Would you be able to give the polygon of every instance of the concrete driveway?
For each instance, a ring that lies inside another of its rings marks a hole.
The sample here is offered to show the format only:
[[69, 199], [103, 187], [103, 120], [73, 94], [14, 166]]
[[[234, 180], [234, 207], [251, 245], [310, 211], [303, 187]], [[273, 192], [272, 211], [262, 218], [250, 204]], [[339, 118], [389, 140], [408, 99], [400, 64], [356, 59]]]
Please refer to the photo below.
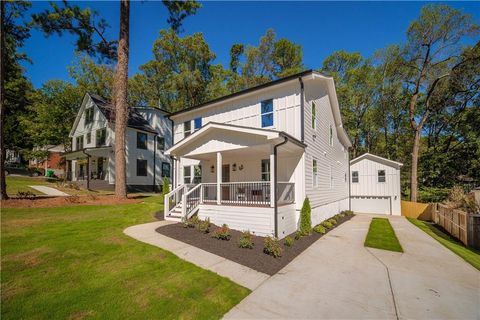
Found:
[[377, 319], [433, 318], [438, 319], [480, 319], [480, 272], [468, 264], [402, 217], [391, 217], [391, 222], [404, 249], [404, 254], [374, 249], [366, 249], [363, 244], [372, 215], [358, 215], [316, 242], [277, 274], [266, 281], [226, 315], [226, 319], [280, 318]]

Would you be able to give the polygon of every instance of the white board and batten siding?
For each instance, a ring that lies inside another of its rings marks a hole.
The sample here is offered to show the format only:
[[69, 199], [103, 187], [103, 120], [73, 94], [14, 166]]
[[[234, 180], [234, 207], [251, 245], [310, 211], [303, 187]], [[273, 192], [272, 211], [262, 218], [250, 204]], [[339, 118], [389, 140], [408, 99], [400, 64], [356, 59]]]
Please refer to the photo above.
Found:
[[[351, 202], [352, 210], [359, 213], [367, 213], [401, 215], [401, 210], [400, 203], [401, 199], [400, 176], [400, 169], [403, 164], [370, 154], [365, 154], [352, 160], [350, 170], [353, 178], [354, 172], [358, 173], [358, 182], [351, 181]], [[379, 171], [385, 171], [385, 182], [379, 181]]]

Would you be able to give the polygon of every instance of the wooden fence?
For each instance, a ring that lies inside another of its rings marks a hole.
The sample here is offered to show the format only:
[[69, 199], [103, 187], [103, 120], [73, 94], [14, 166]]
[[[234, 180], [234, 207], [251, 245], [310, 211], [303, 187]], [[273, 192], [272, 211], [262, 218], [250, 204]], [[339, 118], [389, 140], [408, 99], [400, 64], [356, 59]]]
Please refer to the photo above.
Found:
[[430, 221], [433, 220], [432, 216], [432, 212], [434, 207], [434, 203], [422, 203], [414, 202], [403, 200], [401, 200], [401, 214], [406, 217], [418, 219], [426, 221]]
[[480, 215], [473, 215], [457, 209], [450, 208], [441, 204], [433, 204], [432, 219], [435, 223], [443, 228], [451, 235], [459, 240], [467, 246], [480, 249]]

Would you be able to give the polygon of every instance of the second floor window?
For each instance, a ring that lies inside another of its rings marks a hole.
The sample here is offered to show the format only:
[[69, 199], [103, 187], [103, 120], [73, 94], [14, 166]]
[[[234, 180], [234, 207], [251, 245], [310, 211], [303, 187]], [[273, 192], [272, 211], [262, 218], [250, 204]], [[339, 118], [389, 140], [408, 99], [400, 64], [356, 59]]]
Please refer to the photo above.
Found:
[[188, 137], [191, 133], [191, 121], [188, 121], [184, 122], [184, 138]]
[[102, 129], [98, 129], [96, 132], [96, 147], [98, 147], [105, 146], [106, 142], [106, 129], [104, 128]]
[[358, 171], [352, 171], [352, 183], [358, 183], [359, 181], [359, 176]]
[[76, 138], [76, 150], [80, 150], [83, 149], [84, 145], [84, 136], [80, 136]]
[[147, 134], [142, 132], [137, 132], [137, 148], [140, 149], [147, 149]]
[[194, 129], [195, 131], [201, 128], [202, 126], [202, 118], [200, 117], [196, 118], [194, 120]]
[[164, 151], [165, 149], [165, 141], [164, 137], [157, 136], [157, 150]]
[[378, 182], [386, 182], [386, 175], [385, 170], [378, 170]]
[[93, 107], [92, 107], [85, 109], [85, 125], [86, 125], [93, 122], [94, 115], [94, 111]]
[[264, 127], [269, 127], [273, 126], [274, 121], [273, 114], [273, 101], [274, 100], [270, 99], [261, 102], [261, 126]]
[[316, 129], [316, 106], [315, 102], [312, 102], [312, 129]]
[[89, 144], [91, 143], [91, 133], [90, 132], [86, 134], [86, 143]]

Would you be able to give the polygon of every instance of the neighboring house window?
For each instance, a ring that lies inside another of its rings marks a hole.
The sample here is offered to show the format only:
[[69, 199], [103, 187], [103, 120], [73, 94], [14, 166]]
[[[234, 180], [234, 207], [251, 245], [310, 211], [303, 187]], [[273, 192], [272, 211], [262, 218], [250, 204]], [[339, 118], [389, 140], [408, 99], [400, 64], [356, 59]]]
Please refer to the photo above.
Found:
[[166, 162], [162, 162], [162, 177], [166, 177], [170, 178], [170, 174], [171, 170], [170, 167], [170, 163]]
[[196, 183], [194, 184], [201, 183], [202, 174], [202, 170], [201, 165], [195, 165], [194, 168], [194, 178], [193, 182]]
[[157, 149], [163, 152], [165, 149], [165, 141], [164, 137], [157, 136]]
[[146, 133], [141, 132], [137, 132], [137, 149], [147, 149], [147, 141], [148, 137]]
[[261, 102], [261, 126], [264, 127], [269, 127], [273, 126], [273, 101], [274, 100], [270, 99]]
[[318, 183], [318, 173], [317, 160], [315, 159], [313, 159], [312, 164], [312, 183], [314, 187], [317, 187]]
[[385, 170], [378, 170], [378, 182], [386, 182], [386, 179]]
[[84, 145], [84, 136], [80, 136], [76, 138], [76, 150], [80, 150], [83, 149]]
[[330, 146], [333, 146], [333, 128], [331, 124], [329, 127], [329, 142]]
[[147, 176], [147, 160], [139, 159], [137, 159], [137, 176]]
[[270, 181], [270, 160], [268, 159], [262, 159], [261, 162], [261, 177], [262, 181]]
[[316, 129], [316, 106], [315, 102], [312, 102], [312, 129]]
[[191, 167], [189, 166], [184, 166], [183, 171], [184, 180], [184, 184], [190, 184], [191, 182]]
[[358, 183], [359, 181], [359, 176], [358, 171], [352, 171], [352, 183]]
[[102, 129], [98, 129], [96, 132], [96, 147], [104, 146], [106, 143], [106, 129], [104, 128]]
[[202, 126], [202, 118], [198, 117], [200, 118], [195, 118], [194, 121], [194, 130], [197, 130], [201, 128]]
[[91, 133], [90, 132], [86, 134], [86, 143], [89, 144], [91, 143]]
[[188, 121], [184, 122], [184, 138], [189, 136], [191, 133], [191, 121]]
[[94, 114], [94, 110], [92, 106], [91, 108], [89, 108], [85, 109], [85, 125], [86, 125], [93, 122]]

